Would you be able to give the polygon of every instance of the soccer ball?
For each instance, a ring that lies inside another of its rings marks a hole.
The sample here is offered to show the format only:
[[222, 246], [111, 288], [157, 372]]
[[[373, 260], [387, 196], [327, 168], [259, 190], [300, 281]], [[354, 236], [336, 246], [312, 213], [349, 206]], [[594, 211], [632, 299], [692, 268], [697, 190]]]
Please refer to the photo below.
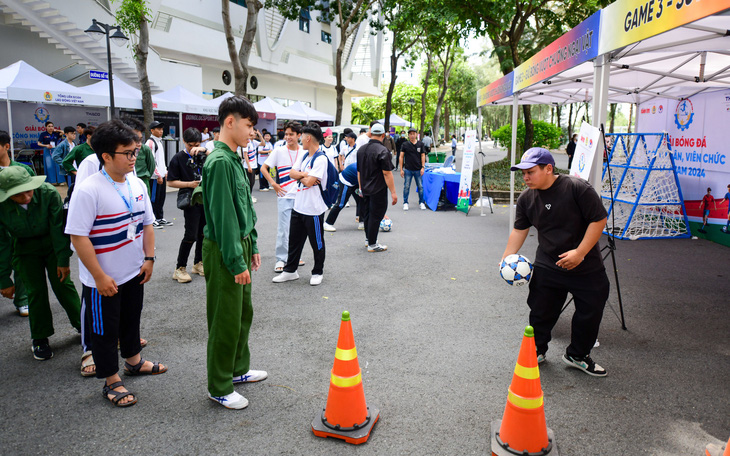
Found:
[[392, 229], [392, 220], [390, 219], [382, 219], [380, 223], [380, 230], [384, 232], [390, 232]]
[[519, 254], [512, 254], [505, 257], [500, 266], [500, 276], [510, 285], [517, 286], [521, 286], [528, 283], [531, 278], [533, 270], [533, 266], [529, 259]]

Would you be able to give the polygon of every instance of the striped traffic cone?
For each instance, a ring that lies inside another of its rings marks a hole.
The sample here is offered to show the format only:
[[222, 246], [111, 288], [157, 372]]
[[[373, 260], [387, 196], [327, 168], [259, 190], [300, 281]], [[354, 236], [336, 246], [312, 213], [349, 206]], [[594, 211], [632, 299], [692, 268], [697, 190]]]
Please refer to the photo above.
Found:
[[493, 422], [491, 426], [491, 447], [493, 456], [503, 456], [528, 454], [532, 456], [559, 456], [554, 440], [553, 432], [546, 427], [543, 399], [543, 395], [540, 382], [533, 328], [527, 325], [524, 335], [511, 384], [508, 390], [507, 402], [502, 420]]
[[729, 438], [727, 445], [723, 448], [718, 445], [714, 444], [709, 444], [706, 446], [705, 453], [706, 456], [730, 456], [730, 440]]
[[331, 372], [330, 387], [326, 407], [312, 422], [312, 430], [315, 435], [321, 437], [332, 437], [342, 439], [351, 444], [360, 444], [366, 442], [372, 429], [379, 417], [379, 411], [373, 408], [371, 412], [366, 404], [361, 376], [350, 318], [349, 311], [343, 311], [333, 368]]

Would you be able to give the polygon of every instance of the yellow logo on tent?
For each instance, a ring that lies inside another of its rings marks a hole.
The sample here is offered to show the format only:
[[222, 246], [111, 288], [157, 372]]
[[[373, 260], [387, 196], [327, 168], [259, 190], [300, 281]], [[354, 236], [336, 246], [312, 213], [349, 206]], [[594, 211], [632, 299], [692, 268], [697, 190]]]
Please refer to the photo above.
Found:
[[44, 99], [47, 101], [52, 101], [53, 97], [51, 93], [49, 92], [45, 92], [44, 95]]

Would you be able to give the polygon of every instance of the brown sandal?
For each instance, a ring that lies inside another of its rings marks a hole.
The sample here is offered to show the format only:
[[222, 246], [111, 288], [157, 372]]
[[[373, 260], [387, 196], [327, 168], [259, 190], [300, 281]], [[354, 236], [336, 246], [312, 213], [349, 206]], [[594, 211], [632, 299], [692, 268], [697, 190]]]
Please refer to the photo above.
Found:
[[[136, 395], [132, 401], [122, 404], [118, 403], [124, 398], [130, 396], [135, 396], [132, 392], [128, 391], [124, 392], [116, 391], [113, 389], [124, 386], [122, 382], [118, 381], [110, 385], [105, 385], [103, 389], [103, 393], [104, 398], [108, 400], [117, 407], [126, 407], [131, 406], [137, 403]], [[115, 396], [112, 398], [108, 398], [109, 395]]]
[[[80, 372], [82, 376], [87, 377], [96, 376], [96, 369], [94, 360], [91, 351], [86, 351], [82, 356], [82, 362]], [[85, 371], [84, 369], [92, 366], [94, 367], [93, 371]]]
[[124, 366], [124, 371], [126, 375], [134, 376], [141, 375], [156, 375], [164, 373], [167, 371], [167, 367], [161, 367], [159, 362], [153, 362], [153, 367], [151, 371], [141, 371], [142, 366], [144, 365], [145, 361], [144, 359], [140, 358], [140, 362], [136, 365], [132, 365], [125, 361]]

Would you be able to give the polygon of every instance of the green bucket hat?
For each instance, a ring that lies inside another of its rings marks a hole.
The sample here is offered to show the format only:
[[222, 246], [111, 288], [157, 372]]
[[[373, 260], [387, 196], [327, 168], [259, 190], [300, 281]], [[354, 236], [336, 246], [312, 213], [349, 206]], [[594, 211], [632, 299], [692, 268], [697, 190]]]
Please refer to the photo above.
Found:
[[31, 176], [23, 167], [15, 166], [11, 166], [0, 171], [0, 203], [5, 201], [11, 196], [31, 190], [38, 189], [45, 181], [47, 176]]

